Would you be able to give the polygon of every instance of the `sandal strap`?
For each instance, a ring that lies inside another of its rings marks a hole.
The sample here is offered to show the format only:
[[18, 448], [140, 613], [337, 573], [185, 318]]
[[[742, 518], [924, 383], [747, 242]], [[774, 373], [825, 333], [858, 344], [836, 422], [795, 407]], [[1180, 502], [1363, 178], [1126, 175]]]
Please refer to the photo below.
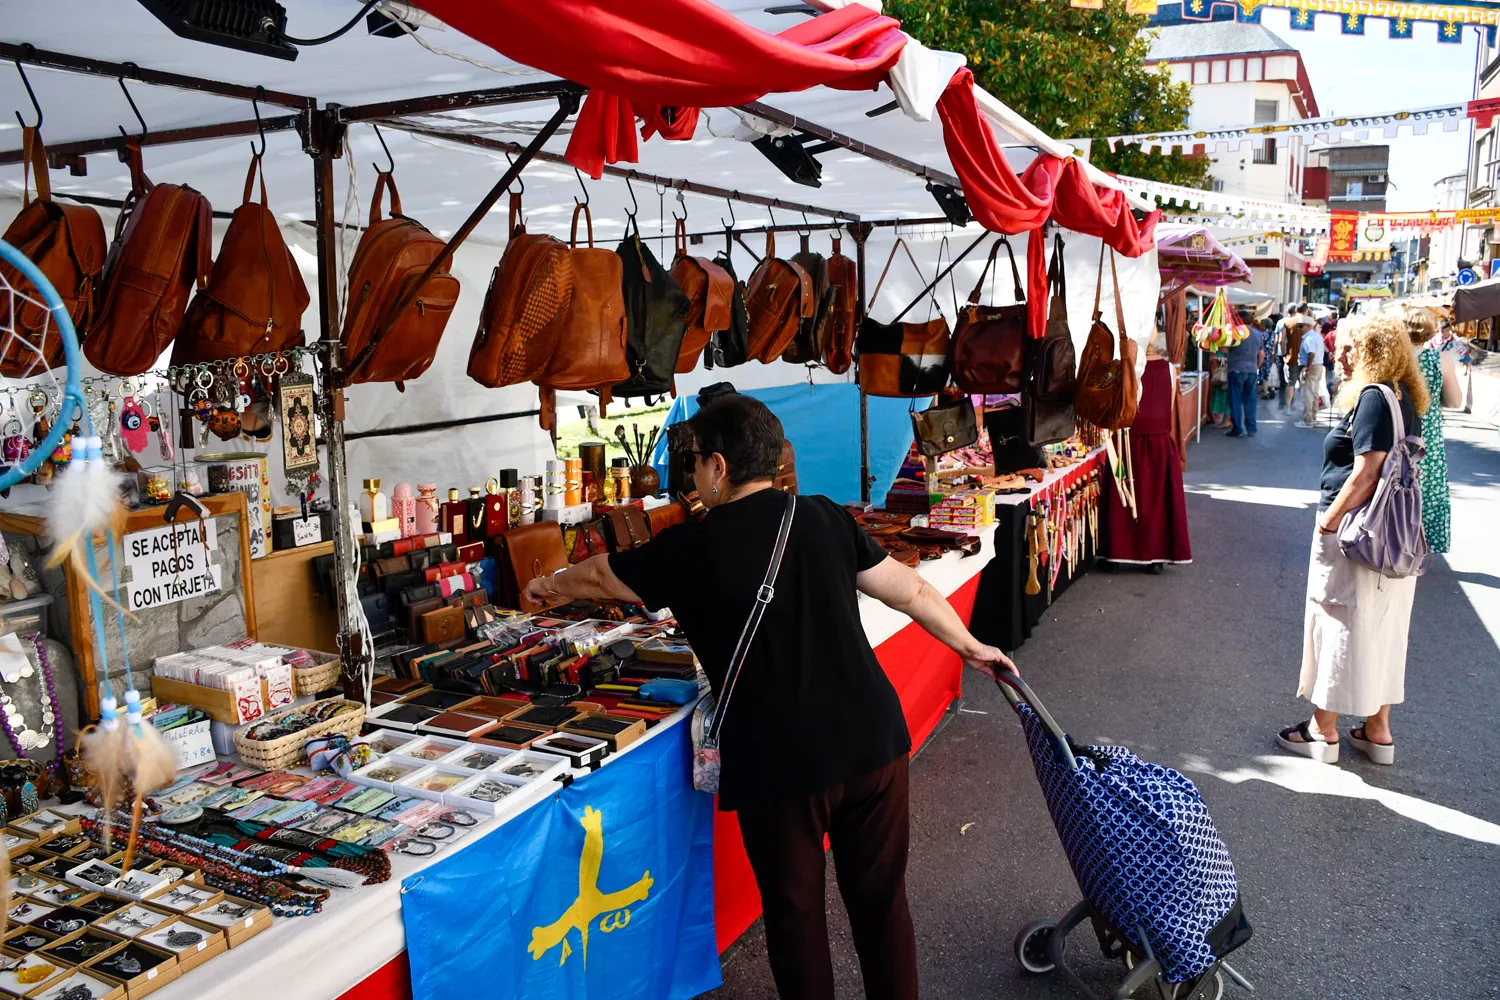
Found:
[[1288, 727], [1281, 731], [1282, 738], [1290, 741], [1291, 735], [1295, 733], [1300, 737], [1300, 741], [1306, 744], [1321, 743], [1329, 745], [1335, 745], [1326, 740], [1315, 738], [1310, 734], [1309, 721], [1305, 720], [1296, 725]]

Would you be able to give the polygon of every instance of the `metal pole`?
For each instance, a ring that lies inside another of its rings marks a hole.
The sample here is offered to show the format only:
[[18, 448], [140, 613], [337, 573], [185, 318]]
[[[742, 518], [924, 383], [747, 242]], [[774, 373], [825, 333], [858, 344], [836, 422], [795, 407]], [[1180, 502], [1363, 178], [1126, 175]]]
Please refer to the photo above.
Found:
[[313, 160], [320, 340], [318, 346], [323, 380], [318, 405], [327, 453], [327, 479], [333, 526], [334, 596], [338, 626], [337, 641], [342, 664], [342, 685], [346, 697], [363, 703], [365, 658], [374, 654], [364, 648], [357, 614], [358, 600], [354, 544], [347, 511], [349, 502], [343, 421], [344, 411], [338, 320], [338, 247], [339, 231], [335, 223], [334, 184], [334, 160], [340, 156], [344, 128], [331, 109], [309, 113], [304, 143]]
[[987, 238], [992, 234], [988, 232], [982, 232], [979, 237], [954, 259], [950, 263], [948, 267], [940, 271], [932, 282], [927, 285], [908, 305], [897, 314], [892, 323], [898, 322], [919, 302], [937, 287], [943, 278], [949, 275], [956, 267], [958, 263], [962, 261]]
[[[848, 229], [856, 244], [856, 264], [858, 280], [858, 296], [856, 320], [856, 330], [864, 320], [867, 306], [866, 275], [866, 242], [873, 228], [869, 223], [854, 223]], [[860, 385], [859, 390], [860, 457], [860, 490], [861, 502], [870, 502], [872, 481], [869, 456], [869, 427], [868, 398]]]
[[61, 71], [115, 78], [124, 78], [148, 84], [204, 93], [244, 101], [255, 99], [264, 104], [300, 109], [310, 109], [316, 106], [316, 100], [308, 96], [256, 87], [204, 79], [177, 73], [143, 68], [131, 62], [114, 62], [37, 49], [33, 44], [0, 42], [0, 61], [11, 61]]

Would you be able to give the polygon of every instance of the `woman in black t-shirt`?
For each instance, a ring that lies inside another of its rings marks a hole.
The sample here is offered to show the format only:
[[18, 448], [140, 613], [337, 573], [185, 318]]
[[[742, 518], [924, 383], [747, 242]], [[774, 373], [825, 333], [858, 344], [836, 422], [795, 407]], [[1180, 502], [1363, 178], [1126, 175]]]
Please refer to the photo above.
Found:
[[1337, 763], [1339, 753], [1338, 714], [1365, 715], [1365, 722], [1349, 731], [1350, 743], [1376, 763], [1394, 763], [1394, 746], [1390, 729], [1390, 705], [1403, 701], [1407, 644], [1416, 577], [1392, 579], [1342, 554], [1337, 537], [1343, 517], [1363, 504], [1373, 495], [1388, 453], [1396, 443], [1395, 420], [1380, 384], [1390, 387], [1396, 395], [1405, 435], [1421, 435], [1419, 416], [1428, 406], [1428, 390], [1416, 364], [1404, 324], [1389, 315], [1347, 320], [1339, 327], [1335, 353], [1344, 381], [1338, 401], [1346, 415], [1325, 439], [1319, 510], [1310, 559], [1299, 694], [1315, 705], [1312, 719], [1280, 731], [1276, 741], [1283, 749], [1324, 762]]
[[[859, 591], [907, 614], [977, 669], [1014, 665], [998, 650], [974, 639], [947, 600], [914, 571], [889, 558], [842, 507], [823, 496], [800, 496], [771, 600], [741, 669], [719, 738], [721, 761], [719, 808], [735, 811], [761, 895], [772, 971], [782, 998], [827, 998], [834, 990], [826, 924], [824, 837], [830, 839], [868, 997], [906, 1000], [917, 997], [916, 950], [904, 884], [908, 839], [908, 734], [900, 702], [863, 632], [857, 601]], [[672, 610], [723, 704], [723, 680], [771, 557], [789, 497], [773, 488], [783, 437], [780, 421], [758, 400], [734, 393], [708, 402], [689, 422], [696, 441], [694, 483], [709, 512], [704, 518], [667, 529], [645, 546], [590, 559], [567, 571], [530, 582], [527, 595], [542, 601], [607, 596]]]

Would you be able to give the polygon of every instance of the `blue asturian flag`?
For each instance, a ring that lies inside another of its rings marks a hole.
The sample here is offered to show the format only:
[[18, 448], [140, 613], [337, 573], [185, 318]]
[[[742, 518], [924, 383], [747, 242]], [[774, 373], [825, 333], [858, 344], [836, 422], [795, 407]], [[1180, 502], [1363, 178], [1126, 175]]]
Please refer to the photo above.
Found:
[[402, 904], [414, 1000], [446, 1000], [474, 995], [496, 1000], [683, 1000], [718, 987], [722, 981], [715, 939], [712, 862], [712, 797], [692, 790], [688, 724], [675, 724], [494, 830], [404, 881]]

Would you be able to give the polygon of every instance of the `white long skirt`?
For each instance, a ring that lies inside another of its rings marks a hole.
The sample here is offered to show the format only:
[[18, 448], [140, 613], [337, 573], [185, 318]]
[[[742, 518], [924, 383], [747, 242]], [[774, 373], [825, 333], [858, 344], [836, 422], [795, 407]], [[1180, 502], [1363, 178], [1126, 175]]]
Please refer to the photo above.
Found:
[[1417, 578], [1391, 579], [1341, 554], [1335, 534], [1322, 534], [1315, 529], [1309, 566], [1303, 655], [1298, 694], [1325, 711], [1364, 716], [1371, 715], [1385, 705], [1403, 702], [1409, 626]]

